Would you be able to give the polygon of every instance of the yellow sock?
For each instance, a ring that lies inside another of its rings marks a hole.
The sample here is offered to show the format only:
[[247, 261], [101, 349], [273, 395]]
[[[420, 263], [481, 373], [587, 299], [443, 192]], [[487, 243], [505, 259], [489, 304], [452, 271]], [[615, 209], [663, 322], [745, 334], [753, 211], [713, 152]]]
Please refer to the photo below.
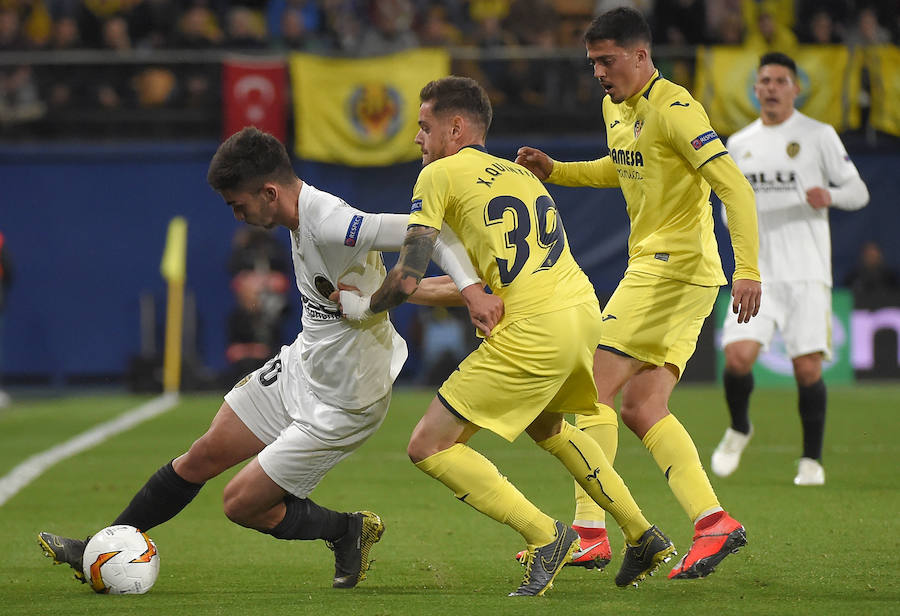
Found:
[[659, 467], [665, 474], [671, 490], [692, 521], [696, 521], [702, 512], [719, 508], [719, 503], [700, 460], [695, 446], [690, 436], [674, 415], [669, 414], [651, 427], [642, 440], [646, 448], [650, 451]]
[[622, 480], [609, 463], [596, 441], [564, 420], [560, 433], [537, 443], [541, 447], [558, 458], [572, 474], [581, 486], [600, 506], [611, 514], [622, 529], [628, 542], [637, 543], [641, 536], [650, 526]]
[[519, 490], [508, 481], [488, 459], [466, 445], [458, 443], [417, 463], [418, 468], [450, 488], [458, 499], [495, 520], [509, 526], [521, 534], [528, 544], [540, 546], [550, 543], [556, 536], [555, 521], [526, 499]]
[[[598, 404], [604, 411], [598, 415], [576, 415], [576, 426], [596, 441], [600, 446], [610, 465], [614, 465], [618, 442], [618, 433], [617, 416], [614, 410], [606, 405]], [[584, 526], [592, 528], [605, 528], [605, 512], [575, 480], [575, 512], [573, 525]]]

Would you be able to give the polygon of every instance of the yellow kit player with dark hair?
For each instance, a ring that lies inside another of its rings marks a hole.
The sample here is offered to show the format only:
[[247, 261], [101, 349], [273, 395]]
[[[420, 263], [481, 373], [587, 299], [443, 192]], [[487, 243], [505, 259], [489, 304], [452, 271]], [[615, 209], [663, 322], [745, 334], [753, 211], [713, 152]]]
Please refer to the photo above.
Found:
[[[668, 410], [668, 400], [693, 351], [704, 319], [710, 314], [720, 285], [725, 283], [713, 229], [712, 209], [709, 202], [711, 186], [726, 205], [736, 263], [732, 287], [733, 309], [742, 323], [758, 313], [761, 291], [757, 262], [758, 234], [753, 191], [712, 128], [703, 107], [683, 88], [662, 78], [650, 57], [650, 29], [639, 12], [620, 7], [595, 18], [584, 36], [589, 62], [607, 95], [602, 104], [610, 155], [590, 162], [559, 163], [537, 149], [522, 147], [516, 160], [546, 182], [572, 186], [621, 187], [631, 223], [628, 266], [624, 277], [603, 310], [601, 338], [595, 357], [594, 371], [600, 403], [607, 412], [597, 416], [578, 418], [577, 425], [599, 441], [610, 460], [616, 455], [617, 431], [613, 407], [616, 394], [622, 392], [621, 418], [650, 451], [695, 528], [692, 548], [671, 572], [669, 578], [706, 577], [728, 555], [747, 543], [744, 527], [723, 510], [709, 482], [690, 435]], [[609, 558], [602, 511], [578, 491], [574, 525], [582, 537], [582, 546], [596, 544], [596, 559]]]

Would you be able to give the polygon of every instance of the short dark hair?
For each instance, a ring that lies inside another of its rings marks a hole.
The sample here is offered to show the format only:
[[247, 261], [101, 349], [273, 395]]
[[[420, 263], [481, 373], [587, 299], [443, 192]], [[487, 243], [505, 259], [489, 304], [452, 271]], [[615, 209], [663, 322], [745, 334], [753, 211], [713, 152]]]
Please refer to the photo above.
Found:
[[220, 193], [225, 190], [258, 190], [266, 182], [276, 182], [287, 186], [296, 176], [285, 147], [277, 138], [254, 127], [247, 127], [232, 135], [220, 145], [212, 159], [208, 170], [207, 181], [214, 190]]
[[583, 39], [587, 45], [602, 40], [613, 40], [616, 44], [623, 47], [639, 42], [650, 45], [652, 41], [651, 30], [644, 16], [637, 10], [627, 7], [618, 7], [604, 13], [593, 19], [585, 33]]
[[783, 66], [789, 69], [795, 77], [797, 73], [797, 69], [795, 61], [787, 55], [781, 52], [770, 52], [761, 56], [759, 63], [758, 70], [764, 66], [773, 64]]
[[458, 76], [451, 76], [431, 81], [423, 87], [420, 93], [421, 103], [432, 102], [432, 111], [436, 115], [451, 111], [465, 114], [480, 124], [486, 135], [492, 120], [492, 107], [486, 91], [478, 82], [471, 78]]

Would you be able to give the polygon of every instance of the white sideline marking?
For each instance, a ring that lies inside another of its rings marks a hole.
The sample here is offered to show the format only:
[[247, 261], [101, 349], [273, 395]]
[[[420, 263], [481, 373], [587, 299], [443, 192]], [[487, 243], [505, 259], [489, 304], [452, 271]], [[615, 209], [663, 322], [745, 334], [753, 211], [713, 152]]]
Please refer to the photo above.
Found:
[[115, 435], [167, 411], [177, 404], [179, 397], [177, 393], [166, 393], [144, 404], [113, 419], [98, 425], [68, 440], [45, 451], [28, 458], [0, 479], [0, 507], [18, 492], [54, 464], [88, 449]]

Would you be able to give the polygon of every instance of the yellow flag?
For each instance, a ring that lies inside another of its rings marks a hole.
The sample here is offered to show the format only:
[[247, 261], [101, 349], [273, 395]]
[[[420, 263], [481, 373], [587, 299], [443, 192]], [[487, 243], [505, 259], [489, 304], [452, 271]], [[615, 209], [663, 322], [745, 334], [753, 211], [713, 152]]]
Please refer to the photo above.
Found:
[[[759, 114], [759, 105], [753, 90], [760, 55], [757, 51], [741, 47], [714, 46], [698, 49], [694, 96], [704, 105], [714, 129], [721, 134], [730, 135], [757, 118]], [[789, 52], [797, 65], [801, 92], [796, 102], [797, 108], [806, 115], [830, 124], [840, 131], [859, 126], [859, 111], [857, 102], [859, 87], [858, 65], [847, 48], [839, 45], [816, 46], [802, 45]]]
[[900, 98], [900, 48], [891, 44], [867, 48], [865, 62], [869, 72], [871, 87], [871, 99], [870, 122], [875, 129], [900, 137], [900, 107], [897, 103]]
[[448, 54], [443, 49], [418, 49], [380, 57], [347, 59], [322, 57], [309, 54], [291, 54], [290, 61], [295, 120], [295, 152], [300, 158], [356, 166], [380, 166], [413, 160], [422, 154], [413, 142], [418, 126], [419, 92], [426, 82], [449, 75], [450, 62]]

